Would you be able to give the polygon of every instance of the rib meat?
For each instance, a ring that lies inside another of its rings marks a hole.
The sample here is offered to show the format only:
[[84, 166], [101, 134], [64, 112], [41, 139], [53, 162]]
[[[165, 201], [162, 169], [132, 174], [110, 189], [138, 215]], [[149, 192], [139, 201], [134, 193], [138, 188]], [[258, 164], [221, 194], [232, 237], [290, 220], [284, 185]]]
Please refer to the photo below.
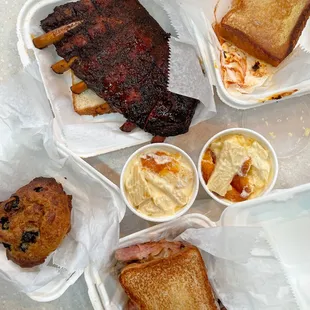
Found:
[[53, 13], [41, 22], [42, 28], [47, 32], [73, 21], [82, 20], [81, 25], [67, 32], [62, 40], [55, 44], [57, 53], [67, 61], [75, 57], [75, 61], [71, 64], [71, 68], [76, 76], [82, 80], [114, 109], [125, 116], [129, 123], [133, 123], [151, 134], [164, 137], [176, 135], [187, 132], [196, 108], [198, 101], [194, 99], [172, 93], [167, 90], [168, 76], [169, 47], [168, 42], [170, 34], [166, 33], [137, 0], [82, 0], [78, 2], [69, 3], [55, 8]]

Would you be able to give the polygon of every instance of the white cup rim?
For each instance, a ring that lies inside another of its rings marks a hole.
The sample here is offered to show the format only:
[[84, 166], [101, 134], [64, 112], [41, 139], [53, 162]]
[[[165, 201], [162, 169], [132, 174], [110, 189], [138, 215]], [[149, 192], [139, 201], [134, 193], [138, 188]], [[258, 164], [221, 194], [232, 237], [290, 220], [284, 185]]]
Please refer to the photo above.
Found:
[[[178, 147], [171, 144], [165, 143], [158, 143], [154, 144], [149, 144], [140, 148], [131, 155], [127, 160], [122, 170], [120, 180], [120, 188], [121, 194], [128, 208], [135, 214], [141, 218], [145, 220], [158, 223], [171, 221], [185, 214], [191, 207], [195, 201], [198, 193], [199, 187], [199, 179], [197, 169], [195, 164], [189, 155], [184, 151]], [[135, 156], [147, 149], [151, 149], [153, 148], [161, 149], [160, 148], [172, 149], [182, 154], [189, 162], [193, 170], [194, 174], [194, 187], [191, 198], [186, 206], [180, 210], [175, 213], [174, 215], [161, 217], [154, 217], [148, 216], [140, 212], [128, 201], [124, 184], [124, 175], [127, 168], [129, 164]]]
[[231, 134], [239, 134], [255, 138], [267, 148], [271, 155], [272, 163], [273, 167], [273, 177], [269, 185], [259, 196], [252, 199], [251, 200], [264, 196], [271, 192], [274, 187], [277, 180], [279, 168], [278, 158], [274, 149], [268, 140], [264, 136], [253, 130], [245, 128], [230, 128], [219, 132], [213, 136], [207, 141], [202, 150], [199, 156], [198, 165], [197, 164], [200, 182], [202, 186], [209, 196], [219, 203], [226, 206], [230, 206], [236, 204], [227, 200], [223, 199], [219, 197], [209, 190], [206, 183], [203, 178], [201, 170], [201, 163], [205, 152], [212, 142], [220, 137], [225, 136]]

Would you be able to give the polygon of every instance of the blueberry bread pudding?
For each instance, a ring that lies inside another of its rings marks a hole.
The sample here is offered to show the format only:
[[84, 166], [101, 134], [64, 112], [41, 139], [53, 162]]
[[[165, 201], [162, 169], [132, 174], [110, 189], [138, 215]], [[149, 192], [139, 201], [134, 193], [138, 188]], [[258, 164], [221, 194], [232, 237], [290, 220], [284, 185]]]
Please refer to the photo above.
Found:
[[48, 255], [56, 249], [70, 230], [71, 210], [71, 203], [72, 197], [65, 193], [61, 184], [57, 183], [55, 179], [40, 177], [33, 180], [28, 184], [21, 188], [8, 199], [0, 203], [0, 240], [6, 248], [7, 258], [20, 266], [24, 268], [29, 268], [43, 263]]

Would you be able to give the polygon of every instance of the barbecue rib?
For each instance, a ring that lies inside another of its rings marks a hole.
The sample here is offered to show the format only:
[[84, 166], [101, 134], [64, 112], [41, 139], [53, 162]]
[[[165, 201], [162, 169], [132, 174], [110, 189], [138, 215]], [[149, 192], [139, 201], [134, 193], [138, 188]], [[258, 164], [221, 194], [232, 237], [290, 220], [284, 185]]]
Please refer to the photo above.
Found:
[[[170, 35], [166, 33], [137, 0], [82, 0], [78, 2], [69, 3], [55, 8], [53, 13], [40, 23], [44, 31], [49, 32], [73, 22], [82, 21], [79, 25], [65, 33], [64, 37], [55, 44], [57, 53], [68, 62], [75, 75], [83, 81], [87, 87], [93, 90], [108, 103], [114, 109], [125, 116], [129, 124], [133, 123], [148, 132], [156, 136], [166, 137], [186, 133], [189, 127], [197, 105], [197, 100], [172, 93], [167, 90], [168, 76], [169, 47], [168, 42]], [[133, 126], [123, 126], [124, 130]]]

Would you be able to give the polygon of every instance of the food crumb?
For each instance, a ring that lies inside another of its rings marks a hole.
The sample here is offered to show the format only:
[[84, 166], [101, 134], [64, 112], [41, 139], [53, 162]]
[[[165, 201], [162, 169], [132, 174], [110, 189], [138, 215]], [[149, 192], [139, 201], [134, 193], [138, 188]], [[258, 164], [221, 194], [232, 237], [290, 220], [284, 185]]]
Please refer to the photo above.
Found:
[[278, 123], [283, 121], [280, 119], [277, 120]]
[[266, 126], [270, 126], [269, 125], [268, 121], [265, 121]]
[[260, 69], [260, 62], [258, 61], [256, 61], [254, 65], [252, 67], [253, 70], [256, 71], [259, 69]]
[[300, 120], [303, 121], [303, 116], [302, 117], [301, 115]]
[[294, 135], [290, 132], [289, 131], [288, 136], [292, 137]]
[[269, 132], [269, 134], [274, 140], [276, 138], [276, 134], [275, 136], [274, 132]]
[[305, 128], [304, 131], [304, 136], [307, 137], [310, 135], [310, 128]]

